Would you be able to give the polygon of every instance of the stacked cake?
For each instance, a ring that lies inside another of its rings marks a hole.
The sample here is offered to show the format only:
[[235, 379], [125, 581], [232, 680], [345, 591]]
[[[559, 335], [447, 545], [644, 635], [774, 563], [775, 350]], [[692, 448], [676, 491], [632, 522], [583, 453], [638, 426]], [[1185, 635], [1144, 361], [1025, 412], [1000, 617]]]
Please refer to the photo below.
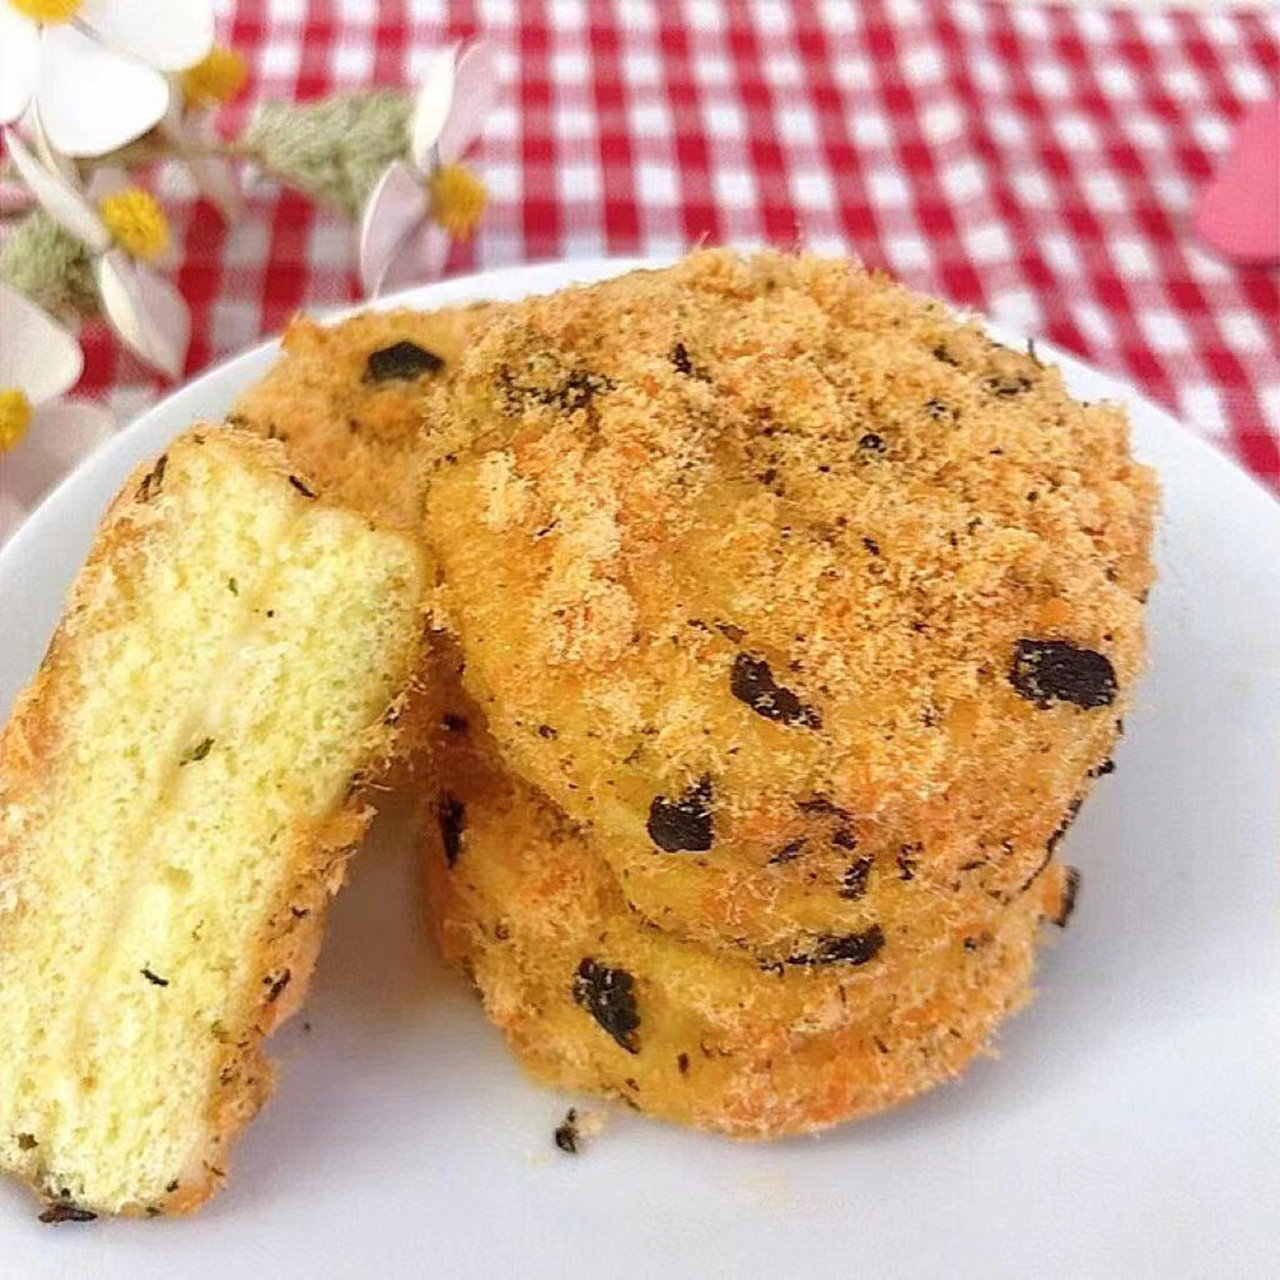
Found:
[[831, 261], [705, 253], [678, 266], [521, 303], [497, 316], [430, 403], [424, 531], [437, 574], [437, 619], [450, 641], [435, 648], [439, 732], [423, 778], [432, 905], [445, 953], [472, 973], [490, 1014], [539, 1078], [620, 1097], [646, 1112], [749, 1137], [808, 1130], [892, 1104], [956, 1072], [1028, 993], [1039, 922], [1066, 923], [1078, 881], [1052, 854], [1094, 777], [1105, 770], [1141, 656], [1153, 485], [1129, 457], [1119, 411], [1073, 403], [1056, 373], [888, 282]]
[[47, 657], [0, 740], [0, 1160], [47, 1196], [52, 1218], [188, 1210], [222, 1180], [227, 1146], [270, 1089], [261, 1040], [301, 997], [371, 786], [411, 791], [436, 935], [528, 1069], [543, 1082], [613, 1097], [654, 1116], [754, 1139], [808, 1131], [892, 1105], [958, 1072], [1028, 996], [1043, 923], [1067, 923], [1079, 878], [1054, 858], [1060, 838], [1109, 760], [1141, 663], [1155, 484], [1130, 455], [1121, 411], [1073, 402], [1056, 371], [888, 281], [839, 261], [712, 251], [675, 266], [505, 306], [363, 315], [331, 328], [295, 321], [278, 365], [233, 408], [230, 428], [196, 428], [132, 478], [106, 518]]

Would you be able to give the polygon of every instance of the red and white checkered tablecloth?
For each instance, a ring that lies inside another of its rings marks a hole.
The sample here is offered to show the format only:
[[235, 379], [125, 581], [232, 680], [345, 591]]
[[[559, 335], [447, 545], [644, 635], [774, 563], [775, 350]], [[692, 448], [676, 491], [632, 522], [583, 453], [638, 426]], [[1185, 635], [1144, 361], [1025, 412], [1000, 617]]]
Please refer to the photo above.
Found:
[[[461, 272], [538, 259], [674, 253], [699, 241], [796, 245], [854, 254], [916, 287], [1047, 337], [1140, 388], [1274, 486], [1280, 485], [1280, 274], [1233, 267], [1208, 256], [1187, 233], [1192, 195], [1213, 170], [1244, 107], [1280, 86], [1280, 15], [1160, 13], [986, 3], [982, 0], [758, 0], [752, 4], [691, 0], [243, 0], [222, 5], [223, 33], [250, 61], [249, 90], [223, 122], [235, 130], [260, 98], [312, 98], [338, 87], [409, 84], [439, 42], [484, 31], [498, 44], [511, 90], [490, 119], [477, 159], [493, 198], [477, 238], [455, 250], [449, 270]], [[355, 299], [353, 230], [294, 194], [253, 184], [244, 220], [228, 230], [173, 177], [167, 194], [185, 253], [177, 278], [194, 311], [189, 373], [281, 327], [293, 311]], [[161, 390], [102, 333], [88, 336], [86, 390], [129, 415]]]

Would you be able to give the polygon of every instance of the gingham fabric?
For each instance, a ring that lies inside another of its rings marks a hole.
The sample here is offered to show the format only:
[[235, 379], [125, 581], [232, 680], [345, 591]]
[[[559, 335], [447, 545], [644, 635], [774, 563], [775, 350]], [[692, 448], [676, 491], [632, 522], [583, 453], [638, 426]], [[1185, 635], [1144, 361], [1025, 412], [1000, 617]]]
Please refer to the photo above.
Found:
[[[509, 88], [475, 156], [493, 198], [476, 239], [454, 250], [451, 274], [539, 259], [675, 253], [699, 242], [772, 243], [854, 254], [909, 284], [1050, 339], [1138, 388], [1274, 486], [1280, 485], [1280, 275], [1218, 262], [1189, 238], [1189, 202], [1220, 160], [1241, 110], [1280, 89], [1280, 16], [1012, 6], [978, 0], [678, 1], [498, 0], [245, 0], [222, 5], [222, 35], [249, 59], [249, 89], [221, 122], [233, 134], [261, 98], [311, 99], [337, 88], [410, 84], [438, 43], [483, 31], [498, 45]], [[352, 228], [268, 183], [251, 184], [245, 218], [231, 230], [172, 177], [163, 184], [185, 254], [176, 276], [194, 312], [189, 374], [279, 328], [294, 311], [356, 299]], [[102, 333], [89, 334], [84, 392], [103, 394], [126, 417], [162, 391]]]

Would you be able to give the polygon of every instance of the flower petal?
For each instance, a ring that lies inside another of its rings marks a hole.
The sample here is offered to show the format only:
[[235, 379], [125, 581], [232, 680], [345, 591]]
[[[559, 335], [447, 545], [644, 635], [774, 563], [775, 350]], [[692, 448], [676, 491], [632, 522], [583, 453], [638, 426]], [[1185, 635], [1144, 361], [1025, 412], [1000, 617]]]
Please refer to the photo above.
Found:
[[37, 407], [64, 394], [79, 378], [83, 365], [82, 353], [74, 337], [22, 294], [4, 285], [0, 285], [0, 387], [17, 387]]
[[438, 278], [446, 264], [453, 242], [448, 232], [434, 223], [428, 222], [404, 247], [394, 258], [387, 271], [382, 284], [383, 290], [388, 292]]
[[371, 194], [362, 219], [359, 247], [359, 268], [362, 285], [366, 294], [372, 296], [381, 289], [387, 270], [414, 230], [425, 221], [428, 205], [427, 193], [418, 175], [404, 161], [393, 161], [384, 172]]
[[150, 66], [163, 71], [179, 70], [199, 62], [211, 49], [214, 37], [213, 5], [209, 0], [120, 0], [85, 0], [78, 17], [107, 45], [139, 59]]
[[39, 35], [37, 26], [8, 4], [0, 3], [0, 124], [12, 123], [22, 115], [33, 93], [37, 78]]
[[[70, 24], [48, 27], [42, 31], [36, 99], [45, 131], [53, 148], [73, 157], [94, 157], [106, 154], [146, 132], [163, 116], [169, 101], [169, 85], [163, 76], [144, 63], [106, 48]], [[153, 6], [157, 12], [167, 6]]]
[[188, 159], [185, 163], [201, 194], [216, 204], [228, 224], [236, 222], [243, 212], [244, 204], [238, 173], [234, 164], [222, 157], [211, 156]]
[[[181, 161], [192, 177], [199, 192], [217, 205], [225, 221], [230, 224], [236, 222], [243, 212], [244, 202], [237, 168], [232, 162], [221, 156], [211, 155], [188, 158]], [[184, 115], [176, 97], [159, 128], [164, 136], [181, 147], [197, 147], [218, 142], [212, 112], [193, 111]]]
[[447, 122], [454, 95], [455, 65], [458, 47], [455, 45], [436, 51], [429, 60], [422, 76], [415, 102], [411, 128], [411, 156], [419, 169], [426, 170], [430, 160], [431, 152]]
[[98, 259], [95, 268], [104, 314], [121, 340], [143, 360], [174, 380], [182, 371], [190, 338], [190, 317], [185, 301], [169, 281], [130, 258], [123, 250], [115, 249]]
[[0, 455], [0, 547], [4, 544], [12, 533], [16, 531], [27, 515], [27, 510], [15, 495], [10, 495], [5, 486], [8, 467], [4, 455]]
[[56, 171], [75, 189], [80, 189], [80, 176], [76, 162], [54, 149], [50, 143], [41, 121], [38, 106], [33, 102], [26, 118], [32, 151], [37, 158], [46, 168]]
[[11, 127], [4, 132], [10, 157], [22, 178], [41, 205], [57, 223], [96, 253], [104, 251], [110, 245], [110, 234], [80, 191], [61, 173], [47, 168], [38, 161]]
[[500, 88], [495, 55], [491, 45], [480, 41], [469, 46], [458, 59], [455, 71], [455, 81], [452, 104], [436, 144], [442, 163], [451, 163], [460, 157], [481, 134], [484, 120], [497, 98]]
[[85, 199], [95, 208], [108, 196], [117, 195], [132, 185], [128, 171], [115, 165], [95, 165], [87, 185], [84, 189]]
[[46, 493], [113, 432], [114, 424], [110, 414], [100, 406], [83, 401], [66, 401], [47, 406], [35, 415], [26, 436], [15, 449], [0, 455], [0, 541], [32, 510]]

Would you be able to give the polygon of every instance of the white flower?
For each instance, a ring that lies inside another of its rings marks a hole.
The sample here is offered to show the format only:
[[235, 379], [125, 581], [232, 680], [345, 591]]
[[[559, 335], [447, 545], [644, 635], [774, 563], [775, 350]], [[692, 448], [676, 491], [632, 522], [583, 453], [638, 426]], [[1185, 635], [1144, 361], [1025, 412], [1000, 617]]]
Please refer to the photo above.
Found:
[[96, 157], [108, 153], [146, 132], [164, 117], [171, 93], [164, 73], [181, 69], [203, 59], [213, 41], [212, 0], [0, 0], [0, 125], [15, 122], [34, 100], [53, 148], [72, 157]]
[[215, 153], [214, 148], [218, 140], [212, 110], [187, 107], [182, 100], [179, 91], [175, 89], [169, 108], [158, 127], [163, 134], [178, 150], [177, 161], [190, 175], [199, 193], [217, 205], [227, 223], [235, 223], [243, 211], [243, 198], [236, 167], [227, 157]]
[[8, 536], [47, 491], [83, 457], [112, 433], [112, 419], [105, 409], [83, 401], [59, 400], [80, 377], [83, 357], [74, 338], [24, 296], [0, 284], [0, 543]]
[[[94, 258], [94, 272], [104, 315], [120, 339], [141, 358], [173, 379], [182, 372], [190, 336], [190, 318], [185, 302], [173, 285], [146, 264], [160, 260], [168, 246], [168, 224], [154, 198], [140, 188], [112, 189], [112, 175], [102, 173], [102, 189], [96, 206], [62, 170], [41, 164], [11, 128], [3, 131], [11, 159], [34, 196], [56, 222], [85, 244]], [[41, 121], [38, 112], [34, 121], [38, 130]]]
[[244, 85], [248, 72], [244, 59], [230, 47], [214, 46], [202, 60], [171, 79], [171, 102], [157, 129], [175, 146], [177, 162], [188, 171], [200, 194], [216, 203], [228, 223], [236, 222], [243, 210], [243, 199], [236, 166], [225, 154], [219, 154], [215, 118], [219, 108], [238, 94]]
[[410, 162], [395, 160], [384, 170], [366, 205], [362, 221], [359, 251], [361, 281], [367, 294], [435, 275], [442, 268], [454, 236], [468, 236], [483, 207], [486, 194], [478, 179], [457, 161], [481, 133], [482, 123], [499, 89], [490, 46], [476, 42], [460, 54], [457, 45], [437, 53], [428, 65], [419, 89], [411, 123]]

